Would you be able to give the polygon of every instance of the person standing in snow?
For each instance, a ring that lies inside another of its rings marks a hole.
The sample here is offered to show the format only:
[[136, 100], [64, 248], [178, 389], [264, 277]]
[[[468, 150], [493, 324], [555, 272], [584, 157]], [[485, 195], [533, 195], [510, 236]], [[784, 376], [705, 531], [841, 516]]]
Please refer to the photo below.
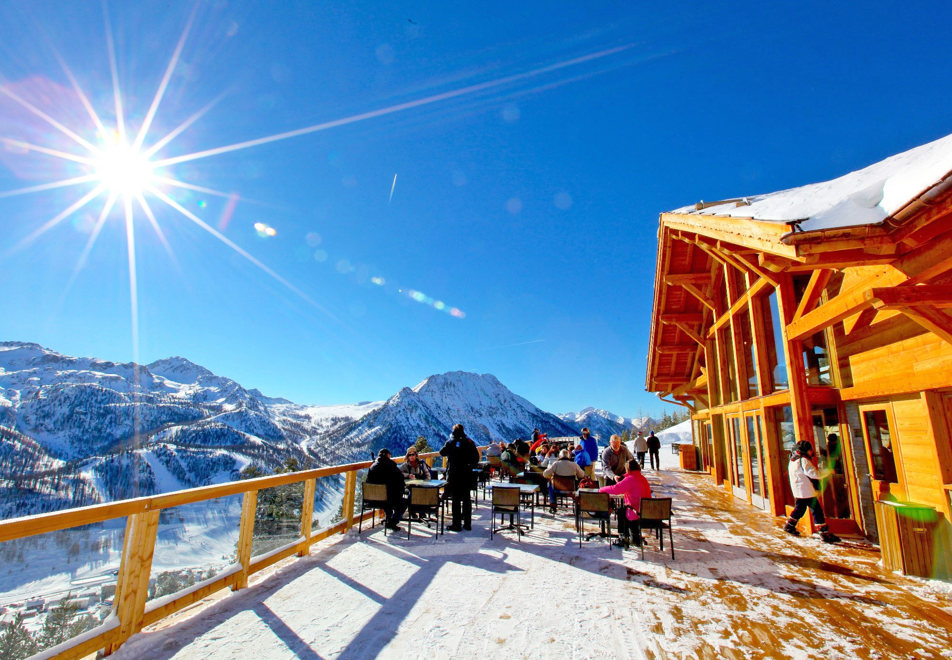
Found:
[[594, 477], [594, 463], [599, 459], [597, 441], [591, 437], [589, 429], [586, 427], [581, 429], [581, 434], [580, 443], [588, 454], [590, 460], [587, 467], [583, 465], [589, 477]]
[[809, 508], [812, 512], [822, 540], [828, 543], [838, 543], [841, 539], [829, 531], [821, 505], [817, 496], [817, 487], [826, 473], [820, 474], [813, 462], [815, 454], [813, 447], [808, 441], [799, 441], [791, 454], [788, 472], [791, 489], [796, 501], [794, 510], [784, 526], [784, 531], [795, 536], [801, 536], [796, 527], [797, 523]]
[[386, 525], [389, 530], [399, 531], [398, 524], [406, 508], [406, 502], [404, 497], [405, 479], [400, 469], [392, 459], [390, 450], [386, 448], [379, 449], [378, 457], [369, 469], [367, 475], [366, 482], [373, 484], [385, 484], [387, 493], [387, 505], [384, 509], [386, 516]]
[[606, 485], [612, 485], [622, 480], [627, 472], [626, 467], [629, 461], [635, 458], [629, 449], [622, 443], [619, 435], [615, 434], [610, 437], [609, 446], [602, 452], [602, 469]]
[[655, 435], [653, 431], [650, 431], [646, 441], [651, 467], [654, 470], [660, 470], [660, 455], [659, 455], [661, 443], [659, 438]]
[[640, 510], [641, 498], [651, 498], [651, 489], [649, 483], [642, 473], [637, 459], [631, 459], [626, 463], [627, 471], [624, 477], [616, 484], [600, 488], [599, 492], [615, 495], [624, 495], [624, 503], [616, 508], [617, 520], [620, 538], [618, 544], [628, 547], [630, 540], [639, 546], [642, 542], [638, 521]]
[[642, 431], [638, 431], [636, 437], [633, 442], [633, 448], [635, 455], [643, 470], [644, 464], [644, 459], [648, 449], [647, 442]]
[[457, 424], [453, 427], [451, 436], [439, 453], [448, 459], [447, 482], [447, 489], [452, 501], [452, 522], [448, 530], [458, 532], [471, 529], [472, 502], [471, 493], [475, 485], [475, 471], [479, 458], [479, 452], [474, 442], [465, 435], [463, 424]]

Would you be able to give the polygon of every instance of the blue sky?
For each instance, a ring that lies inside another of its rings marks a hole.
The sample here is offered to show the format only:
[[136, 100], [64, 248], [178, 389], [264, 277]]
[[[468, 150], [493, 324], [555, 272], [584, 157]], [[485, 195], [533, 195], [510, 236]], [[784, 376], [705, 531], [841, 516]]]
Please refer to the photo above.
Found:
[[[381, 399], [434, 373], [457, 370], [494, 374], [512, 390], [553, 413], [595, 406], [625, 415], [659, 413], [664, 406], [644, 388], [659, 213], [696, 202], [763, 193], [829, 179], [952, 132], [952, 82], [945, 45], [952, 12], [948, 2], [783, 3], [741, 2], [446, 3], [164, 2], [40, 2], [0, 3], [0, 216], [4, 311], [0, 318], [0, 339], [35, 341], [61, 353], [144, 362], [179, 354], [248, 386], [301, 403], [332, 404]], [[121, 113], [129, 144], [148, 120], [144, 149], [175, 133], [150, 159], [166, 181], [148, 180], [161, 194], [143, 194], [156, 225], [134, 199], [129, 222], [121, 196], [100, 224], [108, 190], [66, 216], [62, 214], [107, 177], [96, 154], [105, 146], [82, 96], [114, 137]], [[86, 176], [84, 183], [25, 193], [36, 186]], [[131, 295], [129, 245], [134, 244], [135, 297]], [[123, 110], [116, 109], [110, 50]], [[163, 89], [151, 122], [149, 108]]]

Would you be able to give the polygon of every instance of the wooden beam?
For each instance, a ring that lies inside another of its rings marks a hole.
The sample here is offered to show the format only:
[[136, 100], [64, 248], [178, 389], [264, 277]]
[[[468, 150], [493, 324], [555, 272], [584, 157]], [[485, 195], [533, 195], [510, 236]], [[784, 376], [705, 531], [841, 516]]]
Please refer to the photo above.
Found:
[[715, 307], [709, 296], [705, 294], [692, 284], [686, 283], [679, 285], [686, 291], [697, 299], [700, 303], [708, 308], [712, 313], [716, 313]]
[[694, 331], [685, 324], [683, 323], [677, 322], [672, 325], [674, 325], [689, 337], [703, 347], [704, 341], [699, 334]]
[[752, 272], [760, 278], [766, 279], [775, 287], [779, 280], [778, 275], [768, 269], [761, 267], [759, 263], [740, 251], [729, 248], [722, 245], [718, 245], [721, 249], [729, 254], [742, 265], [747, 267], [748, 271]]
[[952, 308], [952, 285], [918, 285], [914, 286], [903, 285], [894, 287], [877, 287], [870, 289], [867, 295], [876, 309], [919, 307]]
[[790, 232], [790, 226], [785, 223], [760, 221], [749, 218], [740, 218], [699, 214], [664, 213], [661, 216], [661, 226], [676, 230], [682, 230], [704, 236], [716, 240], [723, 240], [759, 251], [793, 258], [797, 257], [796, 247], [784, 244], [781, 240], [782, 236]]
[[232, 586], [233, 591], [248, 587], [248, 582], [256, 508], [258, 491], [254, 490], [245, 493], [243, 501], [236, 552], [237, 556], [237, 563], [241, 565], [241, 570]]
[[940, 311], [924, 307], [917, 307], [915, 308], [905, 308], [901, 309], [903, 314], [924, 328], [935, 334], [948, 343], [952, 343], [952, 318]]
[[703, 320], [703, 315], [699, 312], [663, 312], [661, 315], [661, 322], [665, 324], [690, 323], [701, 323]]
[[302, 545], [297, 554], [301, 557], [308, 555], [310, 546], [309, 540], [312, 534], [313, 522], [313, 513], [316, 488], [316, 479], [308, 479], [304, 484], [304, 490], [301, 514], [301, 535], [304, 539]]
[[794, 314], [794, 322], [802, 317], [805, 313], [814, 309], [820, 298], [833, 273], [832, 269], [817, 269], [812, 274], [798, 306]]
[[130, 516], [127, 521], [116, 591], [113, 604], [113, 613], [119, 620], [118, 638], [104, 649], [107, 654], [114, 652], [122, 642], [142, 629], [160, 511], [154, 510]]
[[672, 345], [660, 346], [655, 349], [655, 352], [661, 354], [671, 354], [692, 353], [697, 350], [697, 346], [694, 344], [670, 344]]
[[684, 284], [704, 284], [709, 282], [710, 278], [710, 273], [705, 271], [696, 273], [670, 273], [664, 276], [664, 282], [671, 286], [680, 286]]
[[787, 341], [795, 341], [803, 339], [872, 305], [872, 301], [867, 296], [867, 291], [877, 285], [897, 285], [906, 280], [906, 276], [901, 272], [886, 266], [881, 271], [848, 290], [839, 294], [819, 307], [790, 322], [786, 328]]

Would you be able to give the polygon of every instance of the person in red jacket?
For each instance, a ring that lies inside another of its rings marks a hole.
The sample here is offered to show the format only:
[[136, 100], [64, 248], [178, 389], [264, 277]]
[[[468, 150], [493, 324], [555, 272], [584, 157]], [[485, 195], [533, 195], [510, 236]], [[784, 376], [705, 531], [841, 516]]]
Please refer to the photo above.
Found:
[[640, 464], [637, 459], [633, 458], [627, 462], [627, 471], [622, 479], [615, 484], [600, 488], [599, 492], [608, 493], [612, 495], [624, 495], [624, 503], [616, 509], [620, 539], [618, 543], [627, 547], [630, 542], [629, 537], [633, 538], [635, 544], [639, 545], [642, 541], [638, 532], [639, 527], [637, 522], [640, 511], [641, 498], [651, 498], [651, 490], [650, 485], [642, 473]]

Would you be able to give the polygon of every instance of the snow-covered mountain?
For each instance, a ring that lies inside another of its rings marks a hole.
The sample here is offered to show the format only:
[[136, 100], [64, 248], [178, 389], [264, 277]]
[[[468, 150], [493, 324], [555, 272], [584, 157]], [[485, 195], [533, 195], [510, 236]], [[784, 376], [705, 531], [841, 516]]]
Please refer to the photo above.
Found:
[[609, 437], [613, 434], [620, 434], [625, 430], [633, 431], [642, 430], [646, 432], [657, 426], [657, 422], [649, 417], [631, 418], [620, 416], [605, 410], [589, 407], [577, 412], [571, 412], [558, 415], [560, 419], [578, 432], [584, 427], [589, 428], [590, 432], [604, 444], [607, 444]]
[[509, 390], [493, 375], [457, 371], [429, 377], [412, 388], [404, 388], [384, 403], [354, 424], [341, 439], [344, 444], [354, 447], [361, 457], [386, 446], [400, 455], [422, 435], [434, 449], [439, 449], [449, 435], [454, 424], [462, 423], [467, 434], [479, 445], [504, 440], [508, 442], [518, 437], [528, 438], [536, 427], [552, 436], [576, 435], [574, 429], [552, 414], [544, 411]]
[[510, 391], [492, 375], [455, 372], [431, 376], [413, 388], [403, 388], [386, 401], [336, 406], [305, 406], [263, 395], [178, 356], [143, 365], [65, 356], [33, 343], [0, 342], [0, 519], [15, 516], [234, 480], [249, 464], [271, 472], [293, 457], [303, 467], [345, 463], [366, 459], [383, 445], [400, 454], [421, 435], [437, 450], [455, 423], [461, 423], [478, 444], [529, 436], [536, 427], [552, 436], [576, 435], [578, 429]]
[[[293, 457], [301, 465], [320, 465], [338, 457], [336, 452], [309, 453], [304, 446], [320, 448], [320, 436], [331, 427], [355, 421], [341, 406], [330, 419], [280, 399], [272, 399], [177, 356], [144, 365], [65, 356], [32, 343], [1, 342], [0, 353], [0, 518], [210, 484], [237, 478], [242, 469], [253, 463], [269, 472]], [[364, 414], [366, 407], [353, 407]]]

